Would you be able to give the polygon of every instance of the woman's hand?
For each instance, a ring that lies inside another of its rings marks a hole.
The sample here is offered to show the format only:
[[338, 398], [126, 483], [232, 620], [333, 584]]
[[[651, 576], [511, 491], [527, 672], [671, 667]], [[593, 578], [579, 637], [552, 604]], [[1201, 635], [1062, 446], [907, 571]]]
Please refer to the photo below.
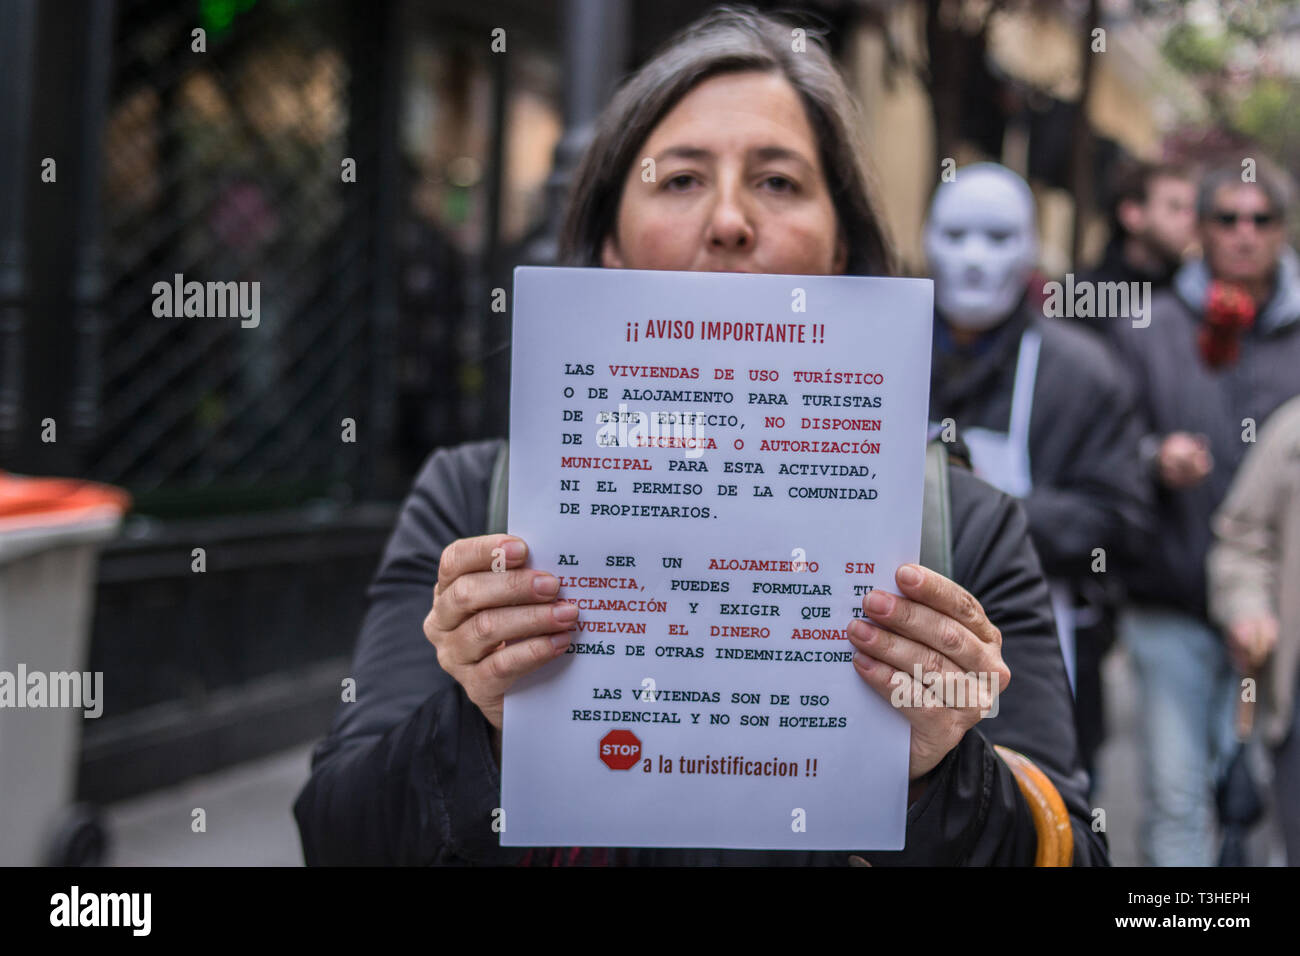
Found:
[[570, 643], [569, 632], [579, 615], [576, 605], [556, 601], [560, 580], [547, 572], [522, 568], [528, 549], [520, 538], [495, 534], [454, 540], [442, 552], [432, 608], [424, 622], [424, 634], [436, 649], [439, 666], [457, 681], [500, 734], [505, 692], [517, 679], [564, 653]]
[[[878, 590], [867, 593], [862, 605], [869, 620], [856, 619], [849, 624], [849, 639], [857, 650], [853, 662], [863, 680], [904, 713], [911, 725], [909, 780], [917, 780], [931, 770], [956, 746], [966, 732], [995, 706], [995, 698], [1010, 681], [1010, 672], [1001, 655], [1001, 633], [988, 619], [978, 601], [955, 582], [919, 565], [901, 565], [895, 577], [902, 596]], [[918, 685], [915, 674], [919, 665], [922, 682]]]

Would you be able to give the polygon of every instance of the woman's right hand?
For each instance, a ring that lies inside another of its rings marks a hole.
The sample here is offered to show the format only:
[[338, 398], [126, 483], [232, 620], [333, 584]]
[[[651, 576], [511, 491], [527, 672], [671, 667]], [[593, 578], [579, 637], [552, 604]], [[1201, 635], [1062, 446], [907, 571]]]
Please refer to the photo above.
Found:
[[454, 540], [442, 552], [432, 608], [424, 622], [424, 634], [436, 649], [439, 666], [462, 686], [470, 700], [480, 709], [499, 734], [502, 726], [503, 702], [506, 691], [517, 679], [567, 651], [578, 610], [572, 603], [556, 601], [560, 580], [548, 572], [523, 568], [528, 549], [521, 539], [508, 535], [494, 534]]

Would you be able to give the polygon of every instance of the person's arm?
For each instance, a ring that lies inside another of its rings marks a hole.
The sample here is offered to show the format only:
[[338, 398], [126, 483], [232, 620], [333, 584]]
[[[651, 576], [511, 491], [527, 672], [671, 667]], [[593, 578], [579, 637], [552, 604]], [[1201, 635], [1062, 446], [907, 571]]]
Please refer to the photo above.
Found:
[[978, 722], [927, 776], [923, 795], [908, 808], [906, 848], [897, 852], [864, 854], [875, 865], [1033, 865], [1038, 839], [1030, 812], [1010, 769], [993, 748], [999, 743], [1025, 755], [1045, 773], [1060, 793], [1071, 816], [1075, 865], [1109, 865], [1104, 837], [1091, 829], [1092, 816], [1086, 802], [1086, 774], [1078, 759], [1071, 698], [1042, 571], [1027, 532], [1027, 523], [1019, 503], [957, 468], [951, 470], [954, 540], [954, 580], [973, 594], [1002, 635], [1002, 657], [1013, 676], [998, 700], [998, 715]]
[[1286, 502], [1286, 490], [1296, 469], [1291, 456], [1300, 452], [1300, 405], [1294, 402], [1280, 410], [1260, 431], [1258, 444], [1243, 460], [1228, 495], [1212, 520], [1216, 540], [1207, 557], [1208, 600], [1211, 617], [1228, 633], [1240, 622], [1277, 616], [1278, 566], [1281, 554], [1277, 539]]
[[421, 629], [430, 607], [442, 548], [454, 539], [481, 532], [486, 521], [486, 494], [495, 445], [477, 443], [435, 453], [426, 463], [408, 497], [369, 592], [370, 603], [356, 648], [352, 676], [356, 682], [356, 701], [341, 703], [330, 734], [313, 752], [311, 776], [293, 805], [308, 865], [514, 863], [524, 850], [500, 847], [493, 815], [499, 801], [499, 771], [493, 757], [488, 722], [459, 685], [438, 666], [436, 653]]
[[[1034, 487], [1023, 500], [1031, 536], [1046, 574], [1063, 577], [1085, 576], [1093, 572], [1094, 549], [1103, 548], [1107, 553], [1135, 549], [1147, 532], [1153, 499], [1152, 482], [1141, 462], [1140, 445], [1143, 429], [1136, 411], [1136, 394], [1123, 367], [1093, 368], [1098, 382], [1081, 394], [1059, 395], [1036, 416], [1035, 426], [1044, 455], [1034, 463]], [[1085, 426], [1079, 427], [1069, 421], [1081, 399], [1090, 404]], [[1092, 357], [1091, 351], [1079, 357]]]
[[1145, 350], [1151, 347], [1145, 328], [1134, 329], [1125, 323], [1106, 323], [1107, 334], [1105, 340], [1117, 362], [1116, 366], [1132, 390], [1132, 407], [1139, 435], [1137, 460], [1140, 475], [1148, 484], [1153, 494], [1158, 494], [1164, 488], [1160, 481], [1159, 451], [1165, 435], [1154, 423], [1154, 397], [1151, 391], [1154, 371], [1146, 364], [1150, 357]]

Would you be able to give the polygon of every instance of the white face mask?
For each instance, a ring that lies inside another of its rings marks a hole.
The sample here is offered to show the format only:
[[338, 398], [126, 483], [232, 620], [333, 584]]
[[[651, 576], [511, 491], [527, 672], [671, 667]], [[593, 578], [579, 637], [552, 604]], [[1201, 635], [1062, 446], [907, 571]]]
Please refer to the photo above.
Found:
[[1005, 167], [982, 162], [958, 170], [955, 179], [938, 187], [925, 229], [925, 247], [935, 285], [935, 308], [953, 327], [974, 331], [992, 328], [1007, 318], [1022, 296], [1038, 255], [1032, 194], [1025, 182]]

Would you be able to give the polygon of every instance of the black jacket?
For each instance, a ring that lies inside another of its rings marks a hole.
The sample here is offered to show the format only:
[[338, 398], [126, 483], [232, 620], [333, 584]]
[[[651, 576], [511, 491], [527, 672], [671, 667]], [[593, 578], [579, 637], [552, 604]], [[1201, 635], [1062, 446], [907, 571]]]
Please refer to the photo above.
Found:
[[[495, 442], [477, 442], [433, 453], [407, 499], [369, 594], [370, 603], [355, 654], [356, 701], [341, 703], [329, 736], [314, 750], [311, 775], [294, 806], [307, 864], [516, 864], [528, 849], [502, 846], [491, 826], [500, 791], [499, 770], [491, 753], [488, 722], [451, 677], [441, 670], [421, 626], [430, 609], [441, 549], [453, 539], [485, 533], [487, 496]], [[1076, 865], [1107, 863], [1105, 837], [1091, 830], [1084, 772], [1077, 757], [1071, 700], [1044, 581], [1019, 505], [959, 468], [951, 469], [954, 578], [974, 594], [1004, 636], [1003, 656], [1012, 674], [997, 717], [981, 721], [933, 771], [925, 794], [909, 808], [904, 851], [861, 854], [876, 864], [1033, 864], [1037, 843], [1030, 813], [1011, 772], [991, 746], [998, 742], [1027, 755], [1053, 780], [1072, 816]], [[845, 865], [850, 852], [630, 849], [620, 855], [629, 864]]]
[[[1144, 272], [1133, 267], [1124, 259], [1123, 250], [1125, 236], [1115, 235], [1108, 243], [1103, 253], [1102, 259], [1091, 269], [1083, 272], [1076, 276], [1076, 286], [1086, 282], [1092, 283], [1115, 282], [1150, 282], [1153, 293], [1163, 291], [1171, 285], [1177, 266], [1163, 267], [1152, 273]], [[1094, 318], [1079, 318], [1075, 321], [1087, 324], [1094, 324], [1101, 320]]]
[[[1021, 337], [1031, 325], [1039, 330], [1042, 339], [1029, 428], [1029, 459], [1033, 488], [1022, 502], [1028, 517], [1030, 534], [1048, 575], [1092, 581], [1093, 548], [1104, 548], [1108, 555], [1136, 548], [1149, 530], [1152, 490], [1139, 459], [1140, 424], [1136, 418], [1136, 393], [1125, 367], [1099, 337], [1059, 320], [1033, 315], [1023, 307], [992, 334], [977, 355], [942, 349], [938, 333], [932, 360], [931, 421], [952, 418], [959, 429], [978, 427], [1005, 433], [1008, 427]], [[1106, 574], [1115, 578], [1108, 561]]]
[[[1170, 290], [1153, 298], [1148, 327], [1134, 327], [1131, 322], [1108, 320], [1109, 337], [1131, 369], [1139, 390], [1138, 407], [1148, 433], [1145, 476], [1154, 496], [1154, 532], [1121, 572], [1134, 599], [1205, 617], [1206, 609], [1205, 561], [1212, 538], [1211, 517], [1225, 497], [1235, 472], [1251, 445], [1246, 419], [1258, 430], [1275, 409], [1300, 391], [1300, 257], [1286, 248], [1278, 268], [1275, 292], [1241, 340], [1238, 361], [1214, 370], [1201, 359], [1197, 343], [1210, 276], [1202, 261], [1190, 261], [1179, 271]], [[1162, 437], [1176, 431], [1205, 434], [1209, 441], [1214, 468], [1204, 481], [1190, 489], [1172, 490], [1158, 482], [1151, 452]]]

